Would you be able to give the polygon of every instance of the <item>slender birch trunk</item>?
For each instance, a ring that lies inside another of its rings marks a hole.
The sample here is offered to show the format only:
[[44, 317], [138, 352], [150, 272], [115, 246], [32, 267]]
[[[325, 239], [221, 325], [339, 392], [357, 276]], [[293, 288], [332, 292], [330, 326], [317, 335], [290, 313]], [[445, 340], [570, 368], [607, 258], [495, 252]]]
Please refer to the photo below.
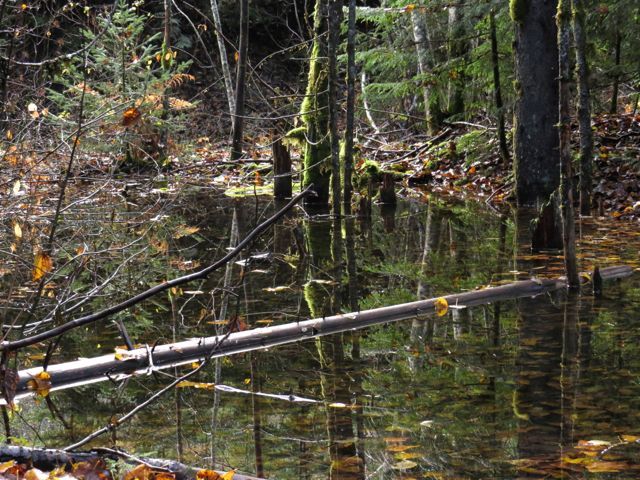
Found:
[[226, 94], [229, 108], [229, 112], [233, 123], [235, 108], [235, 104], [233, 84], [227, 57], [227, 53], [222, 32], [222, 28], [218, 6], [217, 0], [210, 0], [210, 6], [212, 13], [219, 53]]
[[[424, 77], [431, 72], [429, 61], [428, 44], [428, 34], [425, 13], [417, 9], [411, 10], [411, 19], [412, 23], [413, 37], [416, 49], [418, 64], [418, 72]], [[422, 86], [425, 116], [427, 127], [427, 133], [432, 136], [438, 128], [437, 121], [432, 108], [434, 94], [432, 82], [423, 79]]]

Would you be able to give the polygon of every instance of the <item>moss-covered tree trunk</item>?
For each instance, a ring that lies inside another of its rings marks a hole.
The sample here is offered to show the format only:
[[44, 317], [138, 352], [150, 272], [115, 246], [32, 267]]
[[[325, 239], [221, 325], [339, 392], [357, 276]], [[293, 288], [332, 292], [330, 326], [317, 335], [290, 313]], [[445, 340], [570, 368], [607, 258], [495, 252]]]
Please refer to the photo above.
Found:
[[515, 23], [515, 52], [517, 101], [514, 120], [514, 166], [516, 178], [516, 196], [519, 205], [541, 204], [547, 201], [550, 195], [559, 185], [559, 163], [557, 119], [558, 115], [558, 65], [557, 32], [555, 20], [557, 0], [510, 0], [511, 16]]
[[309, 196], [305, 198], [305, 203], [312, 203], [322, 205], [328, 204], [329, 198], [331, 171], [331, 145], [329, 133], [328, 96], [328, 79], [326, 35], [328, 30], [326, 0], [316, 0], [314, 12], [314, 39], [312, 48], [306, 93], [301, 110], [301, 119], [303, 123], [303, 131], [305, 139], [303, 163], [304, 170], [303, 179], [303, 189], [313, 184], [317, 196]]
[[589, 78], [589, 71], [586, 53], [585, 5], [582, 0], [573, 0], [573, 29], [575, 41], [576, 63], [576, 70], [578, 85], [578, 116], [580, 136], [580, 213], [588, 216], [591, 212], [593, 137], [591, 127], [590, 93]]

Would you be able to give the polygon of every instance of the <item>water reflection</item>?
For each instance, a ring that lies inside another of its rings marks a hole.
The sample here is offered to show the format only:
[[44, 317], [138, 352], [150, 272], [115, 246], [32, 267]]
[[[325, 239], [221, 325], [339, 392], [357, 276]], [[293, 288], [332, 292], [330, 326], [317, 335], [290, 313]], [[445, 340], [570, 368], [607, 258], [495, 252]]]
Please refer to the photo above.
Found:
[[[246, 394], [186, 388], [152, 407], [109, 441], [121, 447], [222, 469], [232, 466], [264, 477], [288, 479], [509, 478], [580, 474], [608, 459], [585, 460], [579, 442], [594, 440], [617, 442], [624, 435], [640, 435], [640, 358], [637, 319], [640, 309], [640, 287], [636, 278], [609, 288], [602, 299], [567, 297], [565, 293], [471, 308], [453, 308], [443, 317], [429, 316], [219, 360], [200, 381], [231, 385]], [[337, 220], [322, 216], [289, 217], [247, 252], [259, 260], [232, 265], [197, 288], [201, 293], [176, 296], [172, 303], [155, 305], [154, 324], [135, 330], [136, 342], [153, 342], [159, 335], [196, 336], [227, 331], [231, 317], [244, 329], [413, 300], [512, 280], [560, 263], [555, 256], [535, 257], [518, 240], [519, 234], [511, 217], [496, 217], [467, 204], [448, 204], [432, 198], [428, 203], [401, 204], [393, 211], [374, 209], [374, 215]], [[40, 435], [48, 446], [64, 445], [124, 413], [167, 382], [163, 375], [133, 378], [125, 388], [107, 384], [51, 394], [69, 429], [36, 403], [25, 403], [23, 417], [31, 423], [48, 425]], [[196, 213], [205, 243], [192, 256], [205, 264], [247, 232], [269, 207], [262, 203], [232, 201], [221, 211]], [[251, 394], [257, 392], [307, 397], [316, 401], [303, 404]], [[617, 460], [633, 469], [633, 453], [616, 446]], [[86, 356], [93, 349], [70, 338], [66, 347]], [[27, 426], [15, 420], [15, 434], [35, 439]]]

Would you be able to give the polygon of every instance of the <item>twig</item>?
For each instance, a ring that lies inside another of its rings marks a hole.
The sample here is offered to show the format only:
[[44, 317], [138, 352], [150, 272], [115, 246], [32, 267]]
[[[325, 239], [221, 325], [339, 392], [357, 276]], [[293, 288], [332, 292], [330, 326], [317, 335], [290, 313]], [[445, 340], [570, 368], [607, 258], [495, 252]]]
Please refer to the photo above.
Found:
[[199, 271], [158, 284], [120, 303], [95, 313], [75, 319], [52, 329], [30, 337], [12, 341], [3, 341], [0, 345], [0, 351], [12, 351], [44, 341], [62, 334], [70, 330], [98, 321], [125, 310], [159, 293], [195, 280], [204, 279], [211, 273], [228, 262], [236, 256], [268, 228], [276, 222], [305, 197], [312, 194], [312, 184], [303, 191], [291, 199], [287, 205], [259, 225], [251, 232], [231, 251], [220, 260]]
[[411, 156], [416, 155], [422, 151], [431, 147], [436, 142], [442, 139], [448, 135], [451, 131], [451, 129], [447, 128], [437, 135], [426, 142], [422, 145], [406, 153], [400, 157], [387, 163], [397, 163]]

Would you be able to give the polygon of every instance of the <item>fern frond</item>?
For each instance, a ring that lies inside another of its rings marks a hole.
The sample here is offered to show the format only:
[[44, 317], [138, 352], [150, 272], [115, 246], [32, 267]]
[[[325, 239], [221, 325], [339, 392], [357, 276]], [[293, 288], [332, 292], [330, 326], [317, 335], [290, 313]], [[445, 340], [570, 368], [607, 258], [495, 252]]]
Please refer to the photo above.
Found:
[[172, 76], [166, 83], [167, 88], [175, 89], [179, 87], [185, 83], [189, 81], [195, 81], [195, 76], [190, 74], [182, 73], [177, 73]]

